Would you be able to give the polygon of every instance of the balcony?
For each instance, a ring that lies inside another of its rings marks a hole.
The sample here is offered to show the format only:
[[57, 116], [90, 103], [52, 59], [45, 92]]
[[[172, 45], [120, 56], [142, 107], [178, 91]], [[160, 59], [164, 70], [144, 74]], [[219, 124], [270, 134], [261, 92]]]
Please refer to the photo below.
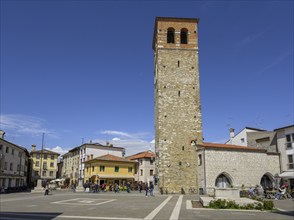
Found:
[[287, 142], [286, 144], [285, 142], [285, 146], [286, 150], [292, 149], [293, 147], [293, 142]]
[[289, 170], [290, 170], [294, 169], [294, 163], [291, 163], [287, 164], [288, 171]]

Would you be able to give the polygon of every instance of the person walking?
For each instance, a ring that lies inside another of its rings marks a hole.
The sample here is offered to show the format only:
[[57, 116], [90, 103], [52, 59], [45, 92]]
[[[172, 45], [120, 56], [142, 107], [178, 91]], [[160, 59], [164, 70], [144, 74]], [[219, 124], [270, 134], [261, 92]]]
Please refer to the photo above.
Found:
[[45, 191], [44, 196], [49, 195], [49, 187], [48, 183], [45, 187]]
[[126, 185], [127, 189], [127, 192], [130, 193], [130, 183], [128, 181]]
[[148, 197], [148, 192], [149, 190], [148, 183], [145, 183], [145, 192], [146, 190], [145, 196]]
[[154, 186], [152, 182], [150, 184], [150, 188], [149, 186], [150, 190], [149, 189], [150, 192], [150, 196], [154, 196]]

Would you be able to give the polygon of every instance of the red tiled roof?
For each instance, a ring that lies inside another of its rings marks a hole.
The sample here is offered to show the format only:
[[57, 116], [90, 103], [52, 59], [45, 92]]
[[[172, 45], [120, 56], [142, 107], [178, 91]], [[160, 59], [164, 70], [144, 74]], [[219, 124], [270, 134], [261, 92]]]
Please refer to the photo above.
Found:
[[127, 159], [133, 160], [143, 158], [154, 158], [155, 156], [155, 154], [151, 151], [144, 151], [146, 152], [141, 152], [130, 156], [126, 158], [129, 158]]
[[214, 143], [210, 143], [204, 142], [201, 146], [205, 148], [210, 148], [228, 150], [238, 150], [251, 151], [266, 152], [266, 150], [264, 149], [255, 148], [251, 147], [235, 145], [224, 144]]
[[90, 160], [86, 161], [87, 162], [96, 160], [109, 161], [113, 161], [128, 162], [135, 162], [131, 160], [129, 160], [129, 159], [116, 156], [109, 154], [105, 154], [107, 155], [100, 156]]

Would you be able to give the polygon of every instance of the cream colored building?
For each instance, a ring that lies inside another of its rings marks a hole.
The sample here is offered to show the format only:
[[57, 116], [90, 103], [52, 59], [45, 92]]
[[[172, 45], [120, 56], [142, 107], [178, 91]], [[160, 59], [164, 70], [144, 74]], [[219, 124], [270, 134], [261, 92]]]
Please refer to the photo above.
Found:
[[37, 181], [38, 179], [42, 179], [46, 181], [50, 181], [51, 180], [56, 179], [58, 166], [57, 168], [57, 162], [59, 154], [58, 153], [47, 150], [36, 150], [36, 146], [32, 144], [32, 150], [30, 153], [33, 162], [32, 171], [32, 182], [36, 187]]
[[9, 187], [22, 187], [30, 185], [30, 181], [29, 177], [30, 173], [30, 157], [29, 153], [27, 149], [10, 142], [4, 139], [4, 132], [0, 130], [0, 189], [6, 189]]
[[156, 177], [155, 170], [155, 154], [151, 151], [145, 151], [127, 157], [127, 159], [132, 160], [137, 162], [135, 165], [135, 182], [149, 183], [151, 182], [155, 185], [155, 181], [154, 181]]

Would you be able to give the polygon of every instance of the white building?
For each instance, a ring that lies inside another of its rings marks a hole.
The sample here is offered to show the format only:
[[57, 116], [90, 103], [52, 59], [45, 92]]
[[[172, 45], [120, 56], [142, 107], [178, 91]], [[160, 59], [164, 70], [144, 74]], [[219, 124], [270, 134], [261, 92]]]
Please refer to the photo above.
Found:
[[281, 156], [280, 160], [281, 166], [281, 175], [279, 175], [285, 179], [289, 179], [290, 180], [290, 184], [293, 190], [294, 188], [294, 125], [293, 125], [285, 127], [274, 129], [277, 135], [277, 145]]

